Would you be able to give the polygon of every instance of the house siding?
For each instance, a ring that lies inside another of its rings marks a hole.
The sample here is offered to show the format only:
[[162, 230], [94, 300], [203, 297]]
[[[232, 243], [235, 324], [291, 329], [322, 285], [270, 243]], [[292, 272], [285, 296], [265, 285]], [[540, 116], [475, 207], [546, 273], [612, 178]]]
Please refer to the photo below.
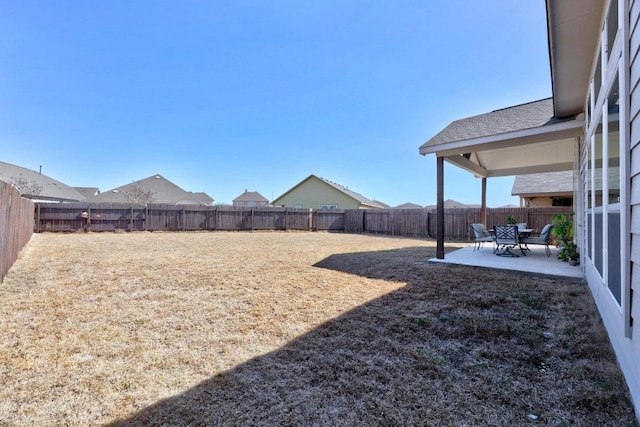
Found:
[[640, 1], [628, 1], [628, 9], [629, 41], [629, 105], [630, 132], [629, 151], [629, 176], [627, 180], [629, 191], [630, 219], [629, 223], [630, 243], [630, 288], [631, 319], [625, 319], [625, 322], [633, 322], [630, 336], [621, 338], [614, 342], [620, 363], [628, 383], [635, 406], [636, 415], [640, 418], [640, 364], [636, 361], [640, 360], [640, 215]]
[[[628, 43], [622, 49], [620, 71], [621, 82], [620, 103], [622, 147], [621, 160], [625, 166], [621, 172], [621, 200], [624, 204], [621, 208], [622, 231], [627, 235], [622, 241], [622, 255], [621, 272], [622, 297], [618, 297], [620, 306], [609, 289], [612, 284], [607, 282], [609, 279], [600, 275], [595, 265], [588, 257], [584, 257], [584, 267], [585, 275], [627, 383], [635, 407], [636, 415], [640, 420], [640, 336], [640, 266], [640, 3], [636, 0], [612, 0], [618, 2], [619, 10], [627, 14], [628, 20], [622, 19], [619, 23], [621, 30], [620, 37]], [[583, 204], [578, 207], [580, 218], [586, 218], [587, 213]], [[609, 87], [610, 80], [606, 81], [603, 74], [602, 88]], [[589, 141], [590, 135], [586, 127], [583, 141]], [[593, 248], [597, 250], [607, 249], [609, 242], [603, 241], [603, 247]], [[596, 103], [603, 104], [603, 92]], [[609, 2], [604, 3], [604, 14], [608, 9]], [[612, 79], [616, 76], [609, 72], [607, 79]], [[583, 223], [583, 229], [587, 231], [587, 223]], [[609, 68], [616, 65], [607, 64]]]

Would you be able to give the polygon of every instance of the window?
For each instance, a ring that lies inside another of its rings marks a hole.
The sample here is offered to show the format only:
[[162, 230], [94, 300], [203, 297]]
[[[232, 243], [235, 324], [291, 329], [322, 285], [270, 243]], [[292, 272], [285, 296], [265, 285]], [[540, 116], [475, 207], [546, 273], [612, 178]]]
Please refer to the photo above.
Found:
[[321, 207], [321, 209], [325, 210], [329, 209], [333, 210], [338, 208], [338, 206], [334, 204], [322, 204]]
[[606, 26], [606, 39], [607, 59], [611, 61], [611, 53], [612, 53], [619, 27], [618, 22], [618, 4], [617, 0], [611, 0], [607, 17]]
[[607, 249], [606, 253], [607, 261], [607, 285], [617, 302], [621, 304], [622, 285], [621, 280], [621, 229], [620, 206], [620, 148], [619, 79], [617, 75], [607, 97], [605, 106], [607, 119], [606, 162], [606, 182], [607, 196], [605, 201], [606, 205], [607, 233]]
[[572, 198], [567, 198], [557, 197], [552, 199], [552, 205], [553, 207], [558, 206], [568, 207], [572, 206], [572, 202], [573, 202]]
[[619, 78], [617, 77], [610, 90], [607, 101], [607, 125], [608, 123], [607, 140], [607, 182], [608, 184], [607, 189], [608, 193], [607, 204], [617, 204], [620, 200], [620, 138], [619, 131], [620, 127], [619, 106]]
[[300, 204], [294, 204], [294, 208], [297, 209], [301, 209], [304, 207]]
[[602, 192], [603, 188], [603, 135], [602, 116], [598, 115], [599, 120], [594, 137], [594, 152], [593, 165], [592, 165], [594, 173], [594, 187], [592, 197], [596, 208], [602, 206], [602, 200], [603, 196]]
[[594, 97], [594, 102], [597, 102], [600, 91], [602, 84], [602, 53], [600, 49], [597, 55], [597, 59], [595, 65], [593, 83], [594, 94], [593, 99]]
[[622, 255], [624, 248], [623, 232], [625, 219], [621, 212], [621, 177], [623, 173], [621, 157], [626, 143], [624, 135], [625, 123], [622, 119], [625, 105], [620, 96], [622, 75], [620, 70], [624, 69], [622, 51], [624, 43], [620, 41], [619, 1], [613, 0], [609, 2], [605, 23], [601, 31], [600, 46], [592, 73], [591, 90], [585, 101], [585, 118], [587, 122], [587, 131], [582, 146], [580, 175], [582, 184], [582, 206], [585, 212], [581, 220], [583, 233], [581, 240], [583, 258], [590, 272], [598, 274], [602, 282], [603, 288], [608, 290], [612, 298], [619, 306], [623, 306], [625, 283], [628, 279], [625, 275]]
[[620, 208], [621, 180], [623, 173], [625, 138], [625, 123], [622, 119], [625, 104], [620, 95], [622, 91], [623, 75], [620, 70], [624, 69], [623, 45], [620, 28], [620, 9], [621, 1], [611, 0], [609, 4], [591, 77], [591, 90], [585, 101], [585, 117], [588, 129], [583, 142], [580, 173], [581, 177], [584, 215], [582, 219], [583, 233], [581, 237], [583, 259], [592, 272], [597, 273], [602, 281], [603, 288], [608, 290], [613, 300], [622, 308], [624, 298], [623, 285], [627, 280], [622, 254], [626, 249], [623, 234], [625, 220]]

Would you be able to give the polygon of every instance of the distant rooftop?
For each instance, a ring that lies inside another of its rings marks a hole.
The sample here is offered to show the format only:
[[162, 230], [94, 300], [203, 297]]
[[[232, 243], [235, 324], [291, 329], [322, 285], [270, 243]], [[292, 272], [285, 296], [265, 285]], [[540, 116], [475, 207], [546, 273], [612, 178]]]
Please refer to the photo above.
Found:
[[73, 188], [63, 183], [36, 171], [8, 163], [0, 162], [0, 179], [11, 183], [16, 186], [23, 196], [32, 199], [37, 200], [65, 202], [79, 201], [85, 199], [85, 195]]
[[[385, 208], [389, 206], [382, 203], [368, 198], [359, 193], [351, 190], [347, 187], [342, 185], [321, 177], [316, 177], [319, 179], [335, 188], [356, 200], [362, 204], [380, 208]], [[315, 176], [314, 174], [310, 176]]]
[[245, 192], [239, 196], [232, 200], [235, 202], [264, 202], [268, 203], [269, 201], [268, 199], [263, 196], [258, 192], [245, 190]]
[[101, 193], [87, 199], [87, 201], [94, 202], [125, 203], [138, 203], [143, 204], [147, 203], [168, 204], [197, 204], [210, 205], [214, 202], [213, 198], [202, 192], [195, 193], [186, 191], [159, 174], [157, 174]]
[[561, 172], [538, 173], [534, 174], [520, 175], [516, 176], [513, 185], [511, 194], [515, 196], [520, 195], [550, 194], [569, 193], [573, 192], [573, 171], [559, 171]]

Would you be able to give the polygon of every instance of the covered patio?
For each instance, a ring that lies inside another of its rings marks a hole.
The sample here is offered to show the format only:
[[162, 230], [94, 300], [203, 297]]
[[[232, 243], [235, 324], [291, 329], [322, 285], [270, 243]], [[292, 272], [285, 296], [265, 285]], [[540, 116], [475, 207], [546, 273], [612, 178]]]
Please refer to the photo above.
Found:
[[554, 114], [554, 98], [548, 98], [459, 120], [453, 122], [419, 148], [422, 155], [435, 154], [437, 159], [437, 248], [435, 261], [502, 269], [567, 277], [580, 278], [585, 277], [582, 269], [556, 259], [557, 249], [553, 247], [551, 257], [546, 257], [543, 247], [532, 246], [529, 255], [517, 258], [507, 258], [496, 256], [488, 245], [480, 251], [473, 252], [473, 246], [445, 254], [444, 245], [444, 160], [465, 170], [482, 179], [481, 212], [481, 222], [487, 226], [486, 221], [486, 196], [487, 178], [574, 170], [574, 161], [578, 138], [581, 134], [584, 124], [582, 116], [570, 115], [559, 120]]
[[514, 257], [505, 257], [494, 255], [492, 244], [487, 244], [479, 250], [474, 251], [474, 244], [470, 244], [469, 246], [447, 253], [445, 258], [440, 259], [436, 258], [429, 259], [430, 262], [434, 262], [508, 270], [527, 273], [566, 278], [583, 278], [583, 274], [582, 269], [578, 266], [570, 266], [567, 262], [563, 262], [557, 259], [558, 249], [550, 245], [551, 252], [551, 256], [547, 257], [543, 246], [537, 245], [530, 245], [526, 256]]
[[454, 121], [420, 147], [419, 151], [421, 155], [435, 154], [437, 162], [437, 259], [445, 259], [444, 242], [444, 160], [469, 172], [482, 179], [481, 212], [481, 222], [486, 225], [486, 196], [487, 178], [549, 172], [568, 171], [574, 170], [574, 160], [577, 147], [577, 138], [581, 135], [584, 123], [582, 116], [573, 115], [560, 119], [554, 115], [554, 98], [549, 98]]

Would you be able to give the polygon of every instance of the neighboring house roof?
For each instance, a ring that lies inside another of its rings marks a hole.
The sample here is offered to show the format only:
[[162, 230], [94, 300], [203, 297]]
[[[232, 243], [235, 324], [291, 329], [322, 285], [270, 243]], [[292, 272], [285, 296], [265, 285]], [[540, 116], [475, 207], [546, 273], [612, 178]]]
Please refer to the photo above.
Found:
[[[446, 209], [459, 208], [479, 208], [482, 206], [478, 204], [466, 204], [450, 199], [448, 199], [444, 201], [444, 208]], [[437, 208], [437, 205], [428, 205], [424, 207], [427, 209], [431, 210]]]
[[245, 190], [245, 192], [239, 196], [234, 199], [233, 198], [233, 202], [264, 202], [269, 203], [269, 200], [263, 196], [258, 192]]
[[[543, 195], [566, 194], [574, 193], [573, 180], [574, 180], [573, 171], [556, 172], [535, 174], [520, 175], [516, 176], [512, 189], [512, 196], [530, 196]], [[618, 167], [612, 167], [607, 170], [609, 184], [612, 190], [620, 190], [620, 171]], [[602, 174], [599, 173], [594, 176], [594, 185], [597, 191], [602, 190]]]
[[516, 175], [511, 194], [514, 196], [528, 196], [541, 195], [564, 194], [573, 192], [573, 171], [563, 171], [559, 172], [541, 173], [522, 175]]
[[423, 207], [419, 205], [412, 203], [405, 203], [394, 207], [394, 209], [422, 209]]
[[554, 118], [553, 101], [552, 97], [544, 99], [510, 107], [497, 110], [487, 113], [457, 120], [451, 123], [436, 135], [422, 145], [420, 149], [443, 144], [467, 140], [540, 127], [561, 122], [560, 120]]
[[106, 191], [87, 199], [87, 201], [94, 202], [125, 203], [134, 203], [181, 204], [211, 204], [214, 200], [205, 193], [195, 193], [186, 191], [160, 175], [156, 174], [147, 178]]
[[77, 191], [84, 195], [86, 197], [91, 197], [101, 193], [100, 192], [98, 188], [99, 187], [71, 187], [73, 188]]
[[[185, 198], [175, 203], [181, 205], [214, 205], [214, 199], [209, 196], [203, 192], [185, 192]], [[159, 201], [155, 203], [160, 203]]]
[[342, 192], [348, 196], [356, 200], [361, 204], [373, 207], [380, 208], [384, 208], [385, 206], [374, 200], [372, 200], [356, 192], [351, 190], [347, 187], [337, 183], [331, 181], [321, 177], [317, 177], [314, 175], [310, 175], [310, 177], [315, 177]]
[[24, 197], [37, 200], [50, 201], [79, 201], [85, 199], [84, 195], [73, 188], [61, 182], [35, 171], [22, 167], [8, 163], [0, 162], [0, 179], [12, 183], [20, 190]]
[[188, 192], [192, 194], [194, 199], [199, 201], [203, 203], [200, 204], [214, 205], [215, 200], [206, 193], [204, 192], [192, 192], [194, 193]]
[[342, 193], [362, 205], [374, 208], [384, 208], [389, 206], [370, 199], [358, 193], [351, 190], [347, 187], [318, 176], [312, 174], [303, 180], [274, 200], [274, 203], [306, 182], [311, 179], [317, 179]]

